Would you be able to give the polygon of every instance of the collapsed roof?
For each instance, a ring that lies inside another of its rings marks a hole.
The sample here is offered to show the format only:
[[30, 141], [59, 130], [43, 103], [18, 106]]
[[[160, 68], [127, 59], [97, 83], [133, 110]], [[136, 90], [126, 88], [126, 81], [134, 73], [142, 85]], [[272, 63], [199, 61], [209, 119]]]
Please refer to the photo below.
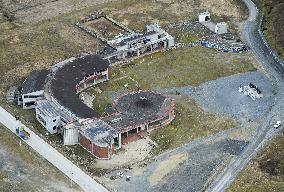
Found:
[[49, 73], [49, 70], [44, 69], [42, 70], [33, 70], [25, 80], [22, 85], [22, 94], [26, 94], [38, 91], [44, 90], [44, 87], [45, 81]]
[[86, 118], [99, 117], [99, 114], [92, 109], [88, 107], [81, 101], [76, 92], [76, 85], [86, 76], [94, 74], [94, 72], [99, 72], [108, 68], [110, 63], [99, 56], [94, 54], [92, 55], [88, 55], [77, 58], [69, 62], [57, 70], [52, 81], [51, 86], [51, 91], [53, 95], [58, 101], [62, 105], [68, 109], [73, 113], [80, 118]]

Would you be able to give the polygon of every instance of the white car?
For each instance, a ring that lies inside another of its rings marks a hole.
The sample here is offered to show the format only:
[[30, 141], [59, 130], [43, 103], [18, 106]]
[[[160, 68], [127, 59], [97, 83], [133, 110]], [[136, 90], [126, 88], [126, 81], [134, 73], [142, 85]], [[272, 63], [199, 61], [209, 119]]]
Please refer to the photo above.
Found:
[[274, 125], [275, 130], [276, 129], [280, 127], [281, 125], [281, 121], [277, 121]]
[[120, 171], [117, 173], [117, 177], [118, 176], [122, 178], [124, 175], [124, 173]]

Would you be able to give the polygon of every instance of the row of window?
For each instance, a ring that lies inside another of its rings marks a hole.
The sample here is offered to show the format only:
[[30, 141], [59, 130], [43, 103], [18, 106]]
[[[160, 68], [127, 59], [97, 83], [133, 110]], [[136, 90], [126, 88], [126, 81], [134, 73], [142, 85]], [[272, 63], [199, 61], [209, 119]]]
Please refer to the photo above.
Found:
[[[46, 122], [39, 114], [37, 116], [40, 121], [46, 126], [47, 123]], [[58, 128], [55, 126], [53, 126], [53, 130], [56, 130]], [[57, 120], [55, 119], [52, 121], [54, 122]]]
[[35, 105], [35, 101], [30, 101], [32, 102], [28, 102], [24, 103], [25, 108], [26, 107], [29, 107]]
[[40, 95], [25, 95], [22, 97], [27, 98], [34, 98], [43, 97]]

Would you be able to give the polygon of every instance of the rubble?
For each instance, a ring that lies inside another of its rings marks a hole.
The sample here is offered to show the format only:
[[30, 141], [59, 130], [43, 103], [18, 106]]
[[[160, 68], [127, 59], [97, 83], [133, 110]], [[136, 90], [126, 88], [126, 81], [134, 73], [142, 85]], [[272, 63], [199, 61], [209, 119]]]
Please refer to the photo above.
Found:
[[126, 175], [126, 181], [130, 181], [131, 177], [132, 176]]

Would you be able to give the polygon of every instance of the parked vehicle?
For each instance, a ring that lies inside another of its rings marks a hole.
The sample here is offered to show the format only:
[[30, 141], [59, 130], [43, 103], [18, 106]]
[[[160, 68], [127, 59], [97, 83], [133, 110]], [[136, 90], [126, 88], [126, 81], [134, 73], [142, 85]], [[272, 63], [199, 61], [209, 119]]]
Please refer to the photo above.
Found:
[[281, 121], [277, 121], [274, 125], [275, 130], [276, 129], [280, 127], [281, 125]]
[[21, 139], [26, 140], [30, 138], [30, 134], [26, 131], [25, 131], [24, 127], [17, 127], [16, 130], [17, 135], [21, 138]]

